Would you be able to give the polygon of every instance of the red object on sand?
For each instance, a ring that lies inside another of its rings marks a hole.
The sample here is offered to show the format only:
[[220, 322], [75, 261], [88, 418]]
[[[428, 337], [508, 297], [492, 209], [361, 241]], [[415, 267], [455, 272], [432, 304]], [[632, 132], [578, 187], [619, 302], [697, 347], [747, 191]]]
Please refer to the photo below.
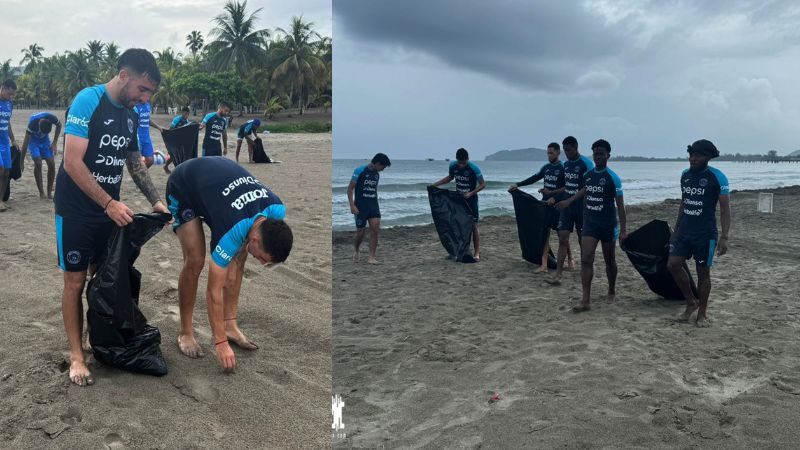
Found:
[[490, 400], [492, 402], [496, 402], [500, 400], [501, 398], [499, 394], [497, 393], [493, 393]]

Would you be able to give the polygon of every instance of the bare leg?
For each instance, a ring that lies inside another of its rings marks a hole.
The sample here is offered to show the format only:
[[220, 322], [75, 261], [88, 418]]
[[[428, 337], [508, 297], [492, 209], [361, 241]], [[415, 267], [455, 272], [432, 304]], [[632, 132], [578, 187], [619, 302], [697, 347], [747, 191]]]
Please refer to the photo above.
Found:
[[6, 188], [9, 182], [10, 173], [10, 169], [0, 168], [0, 213], [5, 211], [9, 208], [2, 200], [5, 196]]
[[608, 282], [608, 290], [607, 301], [612, 304], [615, 300], [615, 287], [618, 269], [615, 258], [615, 250], [616, 244], [614, 240], [610, 242], [602, 242], [601, 245], [602, 250], [606, 267], [606, 271]]
[[474, 258], [476, 261], [480, 261], [480, 237], [479, 228], [477, 222], [474, 225], [473, 236], [474, 254]]
[[231, 264], [233, 272], [233, 276], [228, 279], [223, 289], [223, 309], [225, 330], [228, 340], [245, 350], [255, 350], [259, 348], [256, 344], [249, 340], [238, 327], [237, 317], [238, 311], [238, 304], [244, 269], [247, 253], [245, 252], [244, 260], [237, 260]]
[[44, 199], [46, 198], [43, 186], [42, 177], [42, 158], [33, 158], [34, 164], [34, 176], [37, 187], [40, 195], [40, 199]]
[[569, 241], [570, 231], [566, 230], [558, 230], [559, 246], [558, 248], [556, 273], [552, 279], [546, 281], [551, 284], [555, 285], [559, 285], [561, 282], [562, 273], [564, 268], [565, 258], [567, 257], [569, 246]]
[[698, 312], [697, 313], [696, 326], [701, 327], [705, 327], [709, 326], [709, 321], [706, 314], [706, 311], [710, 294], [711, 287], [710, 274], [710, 268], [706, 267], [697, 267], [698, 282], [699, 304]]
[[569, 270], [574, 270], [575, 268], [575, 261], [572, 254], [571, 250], [571, 246], [569, 242], [569, 240], [568, 239], [566, 243], [567, 261], [567, 266]]
[[84, 386], [94, 384], [94, 379], [85, 363], [84, 356], [81, 346], [81, 334], [83, 326], [83, 312], [82, 295], [87, 273], [83, 272], [64, 272], [64, 286], [62, 294], [62, 315], [70, 351], [70, 361], [69, 378], [75, 385]]
[[679, 256], [669, 256], [667, 267], [686, 300], [686, 308], [682, 314], [676, 319], [679, 321], [688, 321], [694, 311], [698, 309], [698, 300], [691, 289], [688, 275], [683, 268], [686, 258]]
[[237, 164], [239, 161], [240, 150], [242, 145], [242, 141], [237, 139], [236, 151], [235, 156]]
[[550, 230], [548, 229], [545, 240], [541, 261], [541, 265], [533, 273], [548, 273], [548, 259], [550, 247], [549, 244], [549, 238]]
[[52, 200], [53, 196], [53, 189], [55, 177], [56, 173], [55, 168], [54, 158], [46, 158], [45, 161], [47, 165], [47, 198]]
[[197, 343], [193, 328], [193, 310], [195, 305], [199, 278], [205, 263], [205, 241], [201, 220], [195, 219], [178, 227], [177, 234], [183, 250], [184, 264], [179, 277], [179, 285], [178, 292], [181, 328], [178, 338], [178, 346], [182, 353], [192, 358], [204, 357], [203, 348]]
[[358, 262], [359, 258], [359, 254], [360, 246], [363, 240], [366, 230], [365, 226], [357, 229], [355, 240], [355, 247], [353, 257], [353, 262]]
[[380, 224], [380, 218], [370, 218], [369, 221], [370, 234], [369, 251], [368, 263], [373, 264], [378, 264], [376, 257], [376, 253], [378, 244]]
[[576, 312], [587, 311], [590, 309], [591, 288], [591, 284], [593, 277], [593, 266], [596, 248], [599, 241], [594, 237], [582, 237], [581, 254], [581, 271], [582, 293], [582, 300], [580, 304], [572, 309]]
[[251, 163], [253, 162], [253, 151], [254, 151], [252, 143], [248, 142], [248, 147], [247, 145], [248, 153], [248, 158], [249, 158], [248, 162]]

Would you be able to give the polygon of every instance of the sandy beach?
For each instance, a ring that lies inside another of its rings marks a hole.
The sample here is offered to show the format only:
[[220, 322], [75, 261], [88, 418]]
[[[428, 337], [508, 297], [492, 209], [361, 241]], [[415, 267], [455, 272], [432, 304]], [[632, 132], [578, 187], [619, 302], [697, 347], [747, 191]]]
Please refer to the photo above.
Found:
[[[273, 165], [244, 165], [259, 179], [269, 185], [287, 206], [287, 220], [294, 232], [294, 248], [287, 262], [269, 270], [249, 261], [244, 275], [239, 312], [240, 327], [262, 348], [251, 353], [235, 349], [238, 365], [236, 374], [224, 375], [212, 351], [213, 344], [207, 319], [204, 293], [206, 269], [201, 277], [195, 317], [196, 329], [207, 353], [204, 359], [192, 360], [180, 354], [176, 344], [178, 325], [177, 279], [183, 261], [178, 239], [166, 228], [146, 245], [135, 266], [144, 274], [139, 305], [146, 316], [162, 333], [162, 349], [170, 373], [161, 378], [130, 374], [92, 362], [96, 385], [84, 388], [71, 385], [66, 375], [68, 354], [61, 313], [62, 276], [57, 264], [53, 202], [39, 199], [33, 177], [33, 162], [28, 158], [22, 180], [12, 183], [11, 210], [0, 215], [0, 328], [4, 332], [0, 352], [0, 448], [134, 448], [141, 449], [322, 448], [330, 445], [331, 254], [330, 237], [331, 218], [330, 189], [331, 134], [271, 134], [264, 140], [267, 153], [284, 163]], [[136, 212], [147, 212], [150, 208], [125, 171], [122, 200]], [[31, 111], [15, 110], [12, 124], [20, 146]], [[163, 196], [167, 176], [161, 166], [151, 167], [150, 175]], [[228, 129], [229, 157], [233, 157], [236, 129]], [[159, 132], [151, 130], [155, 149], [165, 151]], [[163, 126], [169, 125], [165, 117], [155, 117]], [[64, 111], [54, 111], [62, 119]]]
[[[734, 192], [731, 197], [733, 219], [729, 254], [714, 260], [709, 315], [713, 326], [703, 329], [673, 321], [683, 308], [682, 302], [662, 300], [652, 293], [618, 247], [617, 304], [602, 303], [607, 286], [600, 253], [596, 258], [593, 291], [594, 310], [578, 315], [568, 309], [581, 298], [579, 271], [566, 272], [562, 287], [550, 287], [521, 256], [514, 217], [491, 217], [481, 222], [482, 262], [473, 265], [449, 262], [432, 225], [382, 230], [377, 266], [351, 263], [353, 231], [333, 233], [333, 393], [343, 395], [346, 438], [333, 441], [340, 448], [794, 448], [800, 435], [795, 423], [800, 411], [800, 308], [797, 304], [800, 229], [797, 225], [800, 187], [776, 189], [774, 214], [757, 213], [755, 192]], [[679, 200], [668, 200], [661, 203], [627, 207], [628, 232], [655, 218], [674, 222]]]

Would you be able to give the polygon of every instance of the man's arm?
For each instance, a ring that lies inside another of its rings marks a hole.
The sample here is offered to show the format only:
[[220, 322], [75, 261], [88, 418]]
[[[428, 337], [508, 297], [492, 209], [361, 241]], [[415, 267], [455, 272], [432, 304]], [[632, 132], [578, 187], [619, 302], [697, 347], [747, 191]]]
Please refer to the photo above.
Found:
[[729, 197], [728, 195], [721, 195], [719, 198], [721, 226], [722, 230], [717, 249], [717, 255], [720, 256], [726, 254], [728, 249], [728, 240], [731, 221], [731, 213]]
[[617, 196], [615, 199], [618, 214], [619, 224], [619, 239], [621, 243], [625, 241], [627, 237], [626, 230], [626, 213], [624, 204], [624, 200], [623, 196]]
[[30, 139], [30, 133], [26, 132], [21, 149], [21, 152], [20, 161], [24, 161], [24, 159], [26, 155]]
[[88, 146], [88, 139], [70, 134], [66, 136], [66, 143], [63, 162], [65, 171], [82, 191], [100, 206], [104, 208], [109, 217], [120, 227], [132, 222], [133, 212], [121, 202], [114, 200], [97, 182], [90, 172], [83, 159]]
[[161, 132], [163, 132], [163, 128], [158, 124], [151, 119], [150, 118], [149, 124], [157, 129]]
[[683, 201], [681, 198], [681, 202], [679, 204], [678, 213], [673, 233], [673, 235], [677, 235], [680, 224], [682, 219], [683, 213]]
[[17, 145], [14, 134], [12, 129], [11, 122], [12, 121], [9, 121], [8, 126], [8, 130], [9, 136], [12, 146], [17, 146]]
[[449, 175], [437, 181], [430, 186], [439, 186], [448, 183], [453, 180], [454, 177], [451, 175]]
[[347, 191], [347, 195], [352, 215], [353, 214], [358, 214], [359, 211], [354, 202], [354, 192], [356, 185], [356, 181], [351, 181], [348, 186]]
[[57, 152], [57, 142], [61, 132], [61, 128], [62, 126], [60, 122], [55, 125], [55, 130], [53, 139], [51, 145], [51, 149], [54, 155], [55, 156]]
[[471, 197], [475, 195], [486, 187], [486, 184], [484, 179], [482, 178], [481, 177], [477, 186], [474, 190], [467, 193], [467, 198]]
[[224, 128], [222, 132], [223, 152], [223, 154], [227, 154], [227, 128]]
[[223, 290], [228, 277], [228, 272], [231, 268], [223, 268], [211, 259], [209, 265], [208, 283], [206, 292], [207, 302], [207, 310], [209, 322], [215, 344], [215, 351], [219, 362], [223, 369], [231, 371], [235, 370], [236, 362], [236, 357], [229, 344], [227, 338], [224, 325]]
[[555, 207], [558, 209], [564, 209], [568, 207], [575, 201], [580, 199], [584, 197], [586, 193], [586, 189], [587, 188], [583, 187], [574, 195], [565, 200], [556, 203]]
[[142, 164], [140, 151], [129, 151], [126, 161], [127, 168], [134, 182], [150, 203], [154, 208], [154, 210], [158, 210], [162, 212], [169, 212], [161, 201], [157, 190], [153, 184], [146, 166]]

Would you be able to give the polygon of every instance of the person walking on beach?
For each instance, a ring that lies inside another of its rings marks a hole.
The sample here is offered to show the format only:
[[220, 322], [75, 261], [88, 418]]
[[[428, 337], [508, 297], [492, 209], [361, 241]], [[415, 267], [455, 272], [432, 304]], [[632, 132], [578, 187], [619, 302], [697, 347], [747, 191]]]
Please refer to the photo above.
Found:
[[[703, 139], [695, 142], [687, 148], [690, 167], [684, 170], [681, 176], [681, 185], [682, 199], [680, 204], [674, 232], [669, 245], [668, 268], [687, 301], [686, 310], [679, 316], [678, 321], [687, 322], [693, 313], [697, 311], [695, 324], [699, 327], [707, 327], [709, 323], [706, 312], [711, 288], [710, 272], [715, 254], [721, 256], [727, 253], [731, 216], [729, 197], [729, 184], [726, 176], [718, 169], [707, 165], [711, 159], [719, 156], [719, 152], [712, 142]], [[695, 296], [690, 286], [689, 279], [682, 266], [689, 257], [694, 257], [698, 281], [699, 300]], [[720, 206], [721, 234], [718, 239], [716, 220], [716, 207], [718, 202]]]
[[[513, 184], [508, 188], [509, 192], [516, 190], [520, 187], [529, 185], [543, 179], [543, 187], [539, 191], [542, 195], [542, 201], [551, 206], [556, 202], [567, 198], [564, 194], [565, 186], [564, 168], [560, 160], [560, 147], [558, 143], [553, 142], [548, 145], [547, 150], [548, 163], [542, 166], [539, 171], [523, 181]], [[552, 207], [548, 209], [550, 220], [546, 234], [541, 266], [534, 271], [537, 273], [547, 273], [548, 269], [547, 262], [550, 249], [549, 243], [550, 229], [557, 230], [558, 226], [559, 212]]]
[[380, 177], [380, 172], [391, 165], [390, 159], [384, 153], [377, 153], [368, 165], [363, 165], [355, 169], [347, 190], [347, 195], [351, 211], [354, 216], [357, 229], [354, 246], [353, 262], [358, 262], [360, 246], [364, 237], [367, 224], [370, 229], [370, 237], [368, 263], [377, 264], [376, 254], [378, 243], [381, 216], [378, 200], [377, 190]]
[[[47, 112], [39, 112], [31, 116], [28, 123], [21, 151], [20, 163], [24, 161], [25, 155], [29, 150], [34, 163], [34, 177], [41, 199], [52, 199], [53, 186], [55, 178], [55, 169], [54, 156], [57, 152], [57, 141], [61, 132], [61, 123], [55, 115]], [[42, 158], [46, 163], [48, 168], [47, 175], [47, 194], [45, 195], [42, 178]], [[49, 138], [49, 133], [55, 125], [55, 130], [52, 143]]]
[[12, 166], [11, 147], [17, 147], [11, 124], [11, 120], [13, 109], [13, 101], [17, 88], [16, 84], [12, 79], [7, 79], [0, 86], [0, 212], [6, 212], [9, 208], [3, 201], [10, 178], [10, 173]]
[[122, 227], [132, 222], [134, 212], [119, 200], [123, 174], [122, 166], [126, 165], [133, 180], [152, 206], [152, 211], [168, 213], [168, 209], [161, 200], [142, 162], [137, 140], [138, 114], [133, 110], [137, 104], [148, 101], [160, 82], [160, 72], [151, 53], [143, 49], [128, 49], [119, 57], [116, 76], [105, 84], [88, 87], [80, 91], [71, 104], [65, 127], [66, 142], [63, 160], [58, 172], [54, 199], [58, 261], [63, 274], [62, 313], [70, 349], [69, 379], [74, 383], [81, 386], [94, 384], [94, 380], [84, 361], [81, 345], [81, 333], [83, 322], [83, 307], [81, 299], [88, 269], [94, 270], [94, 266], [106, 247], [110, 234], [115, 226]]
[[456, 161], [452, 161], [449, 166], [449, 172], [447, 176], [435, 182], [431, 186], [437, 186], [445, 184], [455, 180], [457, 192], [462, 193], [469, 206], [472, 213], [474, 224], [473, 233], [474, 259], [480, 262], [480, 240], [478, 224], [479, 220], [479, 210], [478, 193], [485, 188], [486, 184], [483, 176], [477, 165], [469, 161], [469, 155], [467, 150], [463, 148], [459, 148], [456, 153]]
[[258, 137], [258, 128], [261, 124], [260, 120], [256, 118], [248, 121], [239, 127], [237, 133], [236, 156], [236, 161], [239, 162], [239, 155], [243, 140], [246, 140], [247, 144], [248, 156], [249, 154], [248, 162], [253, 163], [253, 148], [254, 142]]
[[181, 328], [177, 341], [180, 351], [188, 357], [197, 358], [204, 356], [204, 350], [196, 340], [193, 328], [193, 312], [196, 299], [199, 277], [205, 265], [206, 255], [203, 221], [211, 230], [209, 267], [206, 294], [208, 316], [218, 362], [226, 370], [235, 370], [236, 359], [229, 343], [233, 343], [245, 350], [255, 350], [259, 347], [247, 338], [238, 327], [237, 318], [239, 296], [248, 252], [263, 265], [277, 264], [286, 260], [292, 248], [293, 236], [290, 228], [284, 221], [286, 210], [280, 199], [267, 187], [241, 166], [226, 157], [193, 158], [178, 165], [167, 180], [166, 195], [174, 219], [173, 228], [180, 242], [184, 258], [184, 265], [180, 273], [178, 290]]
[[615, 259], [615, 242], [618, 237], [622, 243], [626, 238], [626, 220], [622, 184], [618, 175], [606, 166], [610, 156], [611, 146], [606, 140], [601, 139], [593, 142], [592, 149], [595, 167], [583, 176], [583, 187], [573, 196], [556, 204], [556, 208], [564, 210], [580, 199], [584, 197], [583, 225], [581, 233], [581, 264], [582, 302], [573, 308], [574, 312], [590, 311], [591, 285], [594, 273], [593, 266], [597, 245], [601, 242], [608, 280], [608, 290], [607, 299], [609, 303], [615, 302], [615, 286], [617, 274], [617, 267]]
[[[559, 245], [556, 272], [552, 279], [544, 280], [553, 285], [560, 284], [565, 262], [571, 270], [574, 266], [574, 261], [572, 257], [569, 239], [574, 227], [580, 246], [583, 223], [583, 202], [572, 203], [569, 208], [562, 209], [559, 214], [558, 227]], [[567, 136], [562, 142], [566, 159], [563, 163], [565, 182], [564, 189], [565, 197], [575, 196], [583, 187], [583, 175], [594, 167], [594, 163], [588, 158], [579, 153], [577, 139], [572, 136]]]
[[184, 106], [181, 110], [181, 114], [175, 116], [172, 121], [170, 125], [170, 130], [184, 126], [190, 123], [188, 119], [189, 113], [190, 112], [188, 107]]
[[152, 108], [150, 102], [145, 102], [136, 106], [135, 110], [139, 116], [138, 127], [138, 139], [140, 151], [145, 160], [145, 164], [147, 168], [151, 167], [154, 162], [154, 150], [150, 135], [150, 126], [153, 126], [161, 132], [164, 132], [163, 128], [152, 120], [151, 117]]
[[230, 105], [225, 102], [219, 102], [217, 111], [209, 113], [203, 118], [199, 128], [201, 130], [205, 129], [205, 133], [202, 146], [202, 156], [218, 156], [227, 155], [227, 130], [226, 132], [227, 122], [225, 117], [230, 111]]

